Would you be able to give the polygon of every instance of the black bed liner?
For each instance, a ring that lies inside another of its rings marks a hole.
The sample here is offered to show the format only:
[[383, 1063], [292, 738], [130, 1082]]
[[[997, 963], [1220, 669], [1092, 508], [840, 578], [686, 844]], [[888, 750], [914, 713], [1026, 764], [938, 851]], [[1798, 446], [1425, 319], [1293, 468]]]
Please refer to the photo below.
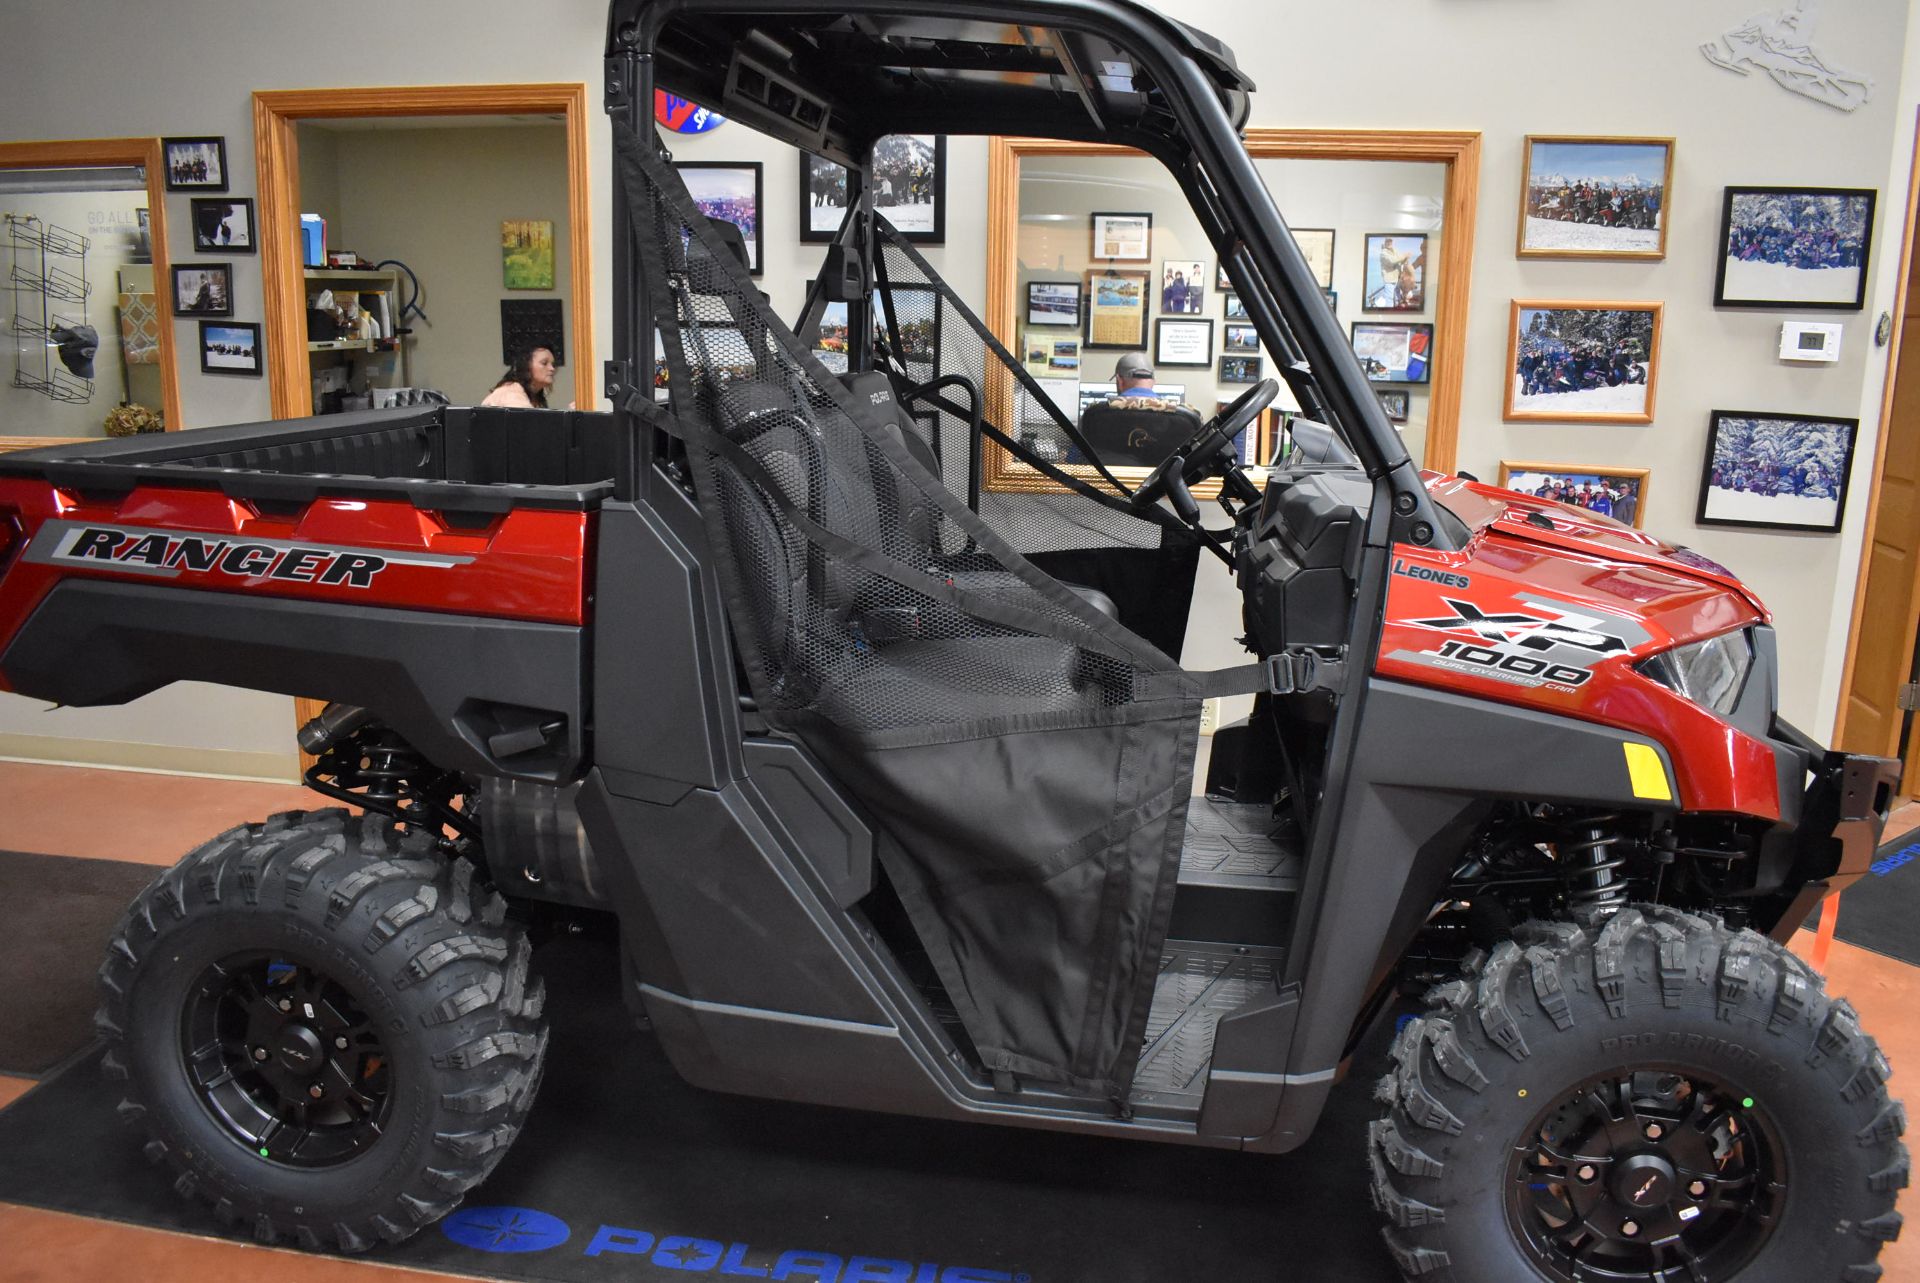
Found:
[[29, 476], [86, 494], [126, 493], [144, 484], [218, 489], [230, 497], [270, 505], [303, 505], [321, 497], [402, 498], [425, 510], [491, 515], [517, 508], [590, 510], [614, 495], [614, 481], [632, 447], [609, 413], [450, 407], [418, 407], [283, 420], [45, 447], [0, 455], [0, 476]]

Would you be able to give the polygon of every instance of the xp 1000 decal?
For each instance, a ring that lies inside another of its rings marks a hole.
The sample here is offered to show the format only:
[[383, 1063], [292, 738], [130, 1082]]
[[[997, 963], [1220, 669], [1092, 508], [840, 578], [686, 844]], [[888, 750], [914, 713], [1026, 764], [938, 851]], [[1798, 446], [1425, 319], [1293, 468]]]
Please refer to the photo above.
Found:
[[1393, 623], [1429, 634], [1431, 642], [1391, 650], [1392, 659], [1475, 675], [1523, 687], [1576, 690], [1592, 680], [1594, 663], [1626, 653], [1650, 639], [1645, 629], [1633, 620], [1588, 606], [1576, 606], [1521, 592], [1512, 608], [1492, 609], [1452, 594], [1441, 594], [1442, 611], [1394, 619]]

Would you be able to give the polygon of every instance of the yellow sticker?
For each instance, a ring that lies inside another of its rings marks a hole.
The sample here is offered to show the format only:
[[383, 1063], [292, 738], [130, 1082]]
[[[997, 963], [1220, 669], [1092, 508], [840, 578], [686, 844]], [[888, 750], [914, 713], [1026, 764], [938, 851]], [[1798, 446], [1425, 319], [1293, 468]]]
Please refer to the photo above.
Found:
[[1665, 767], [1657, 750], [1650, 745], [1630, 742], [1623, 745], [1633, 793], [1636, 798], [1667, 802], [1673, 799]]

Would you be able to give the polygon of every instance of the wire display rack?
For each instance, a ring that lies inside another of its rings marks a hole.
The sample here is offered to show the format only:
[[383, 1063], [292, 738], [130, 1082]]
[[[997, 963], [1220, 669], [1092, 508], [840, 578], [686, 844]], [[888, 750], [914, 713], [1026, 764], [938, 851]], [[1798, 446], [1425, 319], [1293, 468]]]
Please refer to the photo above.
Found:
[[[73, 375], [56, 361], [54, 331], [85, 324], [86, 304], [91, 292], [85, 263], [92, 244], [90, 238], [35, 217], [4, 214], [10, 258], [8, 271], [15, 364], [12, 385], [69, 404], [87, 404], [94, 395], [94, 382]], [[55, 303], [75, 305], [79, 315], [55, 310]]]

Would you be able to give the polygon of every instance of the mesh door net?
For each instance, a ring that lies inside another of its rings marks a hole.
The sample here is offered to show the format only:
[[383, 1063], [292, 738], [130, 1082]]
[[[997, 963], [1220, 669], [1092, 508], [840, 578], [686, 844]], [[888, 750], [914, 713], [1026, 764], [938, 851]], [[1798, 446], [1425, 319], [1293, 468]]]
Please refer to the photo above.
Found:
[[1139, 1048], [1171, 905], [1198, 728], [1199, 704], [1173, 661], [1035, 568], [911, 453], [892, 417], [852, 396], [771, 313], [743, 268], [709, 229], [674, 171], [640, 136], [619, 128], [620, 167], [668, 368], [674, 432], [683, 438], [747, 679], [769, 724], [800, 736], [891, 835], [880, 857], [988, 1069], [1124, 1099]]

